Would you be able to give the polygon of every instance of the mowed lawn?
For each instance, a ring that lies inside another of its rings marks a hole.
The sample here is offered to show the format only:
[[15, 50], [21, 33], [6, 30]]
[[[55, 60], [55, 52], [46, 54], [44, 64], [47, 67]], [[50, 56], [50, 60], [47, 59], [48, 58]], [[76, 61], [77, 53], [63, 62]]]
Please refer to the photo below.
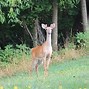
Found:
[[39, 75], [38, 78], [34, 72], [32, 76], [30, 76], [28, 72], [21, 72], [17, 73], [12, 76], [11, 76], [0, 78], [0, 86], [3, 86], [3, 88], [1, 87], [0, 89], [89, 89], [89, 56], [85, 56], [87, 57], [82, 57], [78, 59], [74, 60], [66, 60], [58, 63], [54, 63], [50, 65], [49, 70], [49, 76], [45, 78], [44, 79], [43, 72], [43, 66], [42, 69], [40, 65], [39, 71]]

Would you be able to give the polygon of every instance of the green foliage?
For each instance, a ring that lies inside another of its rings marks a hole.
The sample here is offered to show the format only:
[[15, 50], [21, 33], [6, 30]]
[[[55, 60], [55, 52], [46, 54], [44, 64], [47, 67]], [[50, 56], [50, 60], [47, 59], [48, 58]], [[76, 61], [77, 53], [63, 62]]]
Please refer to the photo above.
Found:
[[82, 32], [78, 33], [77, 33], [76, 37], [78, 43], [79, 41], [79, 44], [81, 39], [85, 40], [86, 38], [84, 33]]
[[3, 22], [1, 23], [5, 22], [5, 17], [6, 19], [9, 23], [14, 23], [12, 22], [18, 23], [19, 21], [20, 19], [21, 21], [22, 16], [25, 16], [28, 20], [28, 16], [32, 17], [32, 19], [35, 15], [37, 17], [39, 13], [41, 13], [43, 10], [48, 11], [52, 8], [52, 7], [48, 0], [47, 1], [43, 0], [42, 1], [32, 0], [1, 0], [0, 3], [0, 8], [3, 10], [0, 10], [0, 16], [1, 14], [0, 18], [0, 22]]
[[30, 57], [30, 50], [28, 46], [27, 48], [25, 44], [21, 45], [16, 45], [15, 49], [12, 45], [9, 45], [5, 46], [5, 50], [1, 50], [0, 48], [0, 61], [5, 62], [10, 62], [8, 63], [14, 62], [12, 61], [18, 62], [24, 58], [27, 59]]
[[8, 23], [13, 22], [17, 23], [18, 21], [19, 23], [19, 19], [17, 18], [17, 14], [19, 14], [19, 10], [17, 8], [15, 13], [12, 7], [11, 7], [9, 12], [8, 15], [9, 20]]
[[81, 1], [79, 0], [60, 0], [59, 4], [61, 7], [61, 9], [69, 8], [73, 8], [77, 6], [76, 5]]
[[12, 58], [10, 57], [13, 57], [14, 53], [14, 51], [12, 47], [12, 45], [7, 45], [5, 48], [5, 50], [0, 50], [0, 60], [3, 61], [7, 62], [11, 61]]
[[[3, 18], [5, 18], [10, 22], [8, 23], [12, 22], [10, 23], [15, 22], [15, 23], [20, 22], [18, 21], [22, 19], [20, 18], [25, 14], [26, 17], [27, 15], [27, 14], [33, 17], [34, 15], [37, 16], [38, 16], [39, 13], [42, 13], [42, 11], [47, 11], [48, 12], [52, 9], [52, 5], [53, 1], [52, 0], [50, 4], [50, 0], [1, 0], [0, 2], [0, 6], [2, 10], [0, 11], [3, 12], [5, 15]], [[61, 8], [60, 9], [65, 8], [69, 9], [67, 8], [72, 8], [76, 7], [76, 5], [81, 1], [79, 0], [61, 0], [58, 2]], [[3, 23], [5, 20], [5, 19], [4, 19]], [[24, 13], [22, 12], [26, 12]], [[21, 14], [23, 13], [23, 15]], [[4, 8], [6, 9], [3, 9]], [[8, 18], [10, 19], [7, 19]]]
[[0, 8], [0, 22], [3, 24], [5, 20], [5, 18], [4, 14]]
[[76, 38], [74, 39], [76, 39], [76, 43], [80, 46], [82, 46], [80, 47], [87, 45], [85, 46], [89, 45], [89, 32], [83, 32], [85, 33], [81, 32], [76, 34]]

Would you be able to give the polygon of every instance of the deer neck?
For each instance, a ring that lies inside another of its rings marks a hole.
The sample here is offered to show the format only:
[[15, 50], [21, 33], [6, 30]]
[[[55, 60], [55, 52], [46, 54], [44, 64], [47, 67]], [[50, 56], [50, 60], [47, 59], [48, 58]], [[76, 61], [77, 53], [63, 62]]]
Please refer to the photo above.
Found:
[[46, 41], [48, 46], [51, 47], [51, 33], [47, 33]]

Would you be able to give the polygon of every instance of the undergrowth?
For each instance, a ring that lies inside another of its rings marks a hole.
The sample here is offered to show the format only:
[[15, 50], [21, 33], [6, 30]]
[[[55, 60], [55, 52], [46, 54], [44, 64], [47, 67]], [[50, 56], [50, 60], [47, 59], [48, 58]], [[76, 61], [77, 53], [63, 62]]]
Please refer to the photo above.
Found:
[[71, 59], [73, 60], [78, 58], [82, 56], [89, 55], [89, 32], [80, 32], [79, 34], [78, 32], [74, 38], [74, 40], [69, 42], [66, 48], [62, 49], [64, 48], [60, 48], [59, 51], [53, 52], [53, 56], [52, 56], [54, 61], [57, 61], [55, 60], [60, 61]]
[[[0, 49], [0, 76], [12, 75], [16, 72], [19, 71], [17, 72], [24, 71], [28, 71], [29, 73], [29, 69], [31, 57], [30, 52], [31, 54], [31, 49], [24, 44], [22, 45], [16, 45], [14, 48], [12, 45], [8, 45], [4, 47], [6, 48], [4, 50]], [[65, 60], [75, 60], [81, 57], [82, 56], [84, 56], [89, 55], [89, 42], [88, 33], [87, 35], [85, 43], [86, 42], [85, 44], [87, 45], [84, 47], [79, 48], [81, 49], [75, 49], [76, 44], [75, 46], [73, 43], [69, 43], [68, 47], [64, 48], [66, 49], [61, 49], [58, 51], [53, 52], [52, 57], [51, 63], [55, 63], [59, 62], [59, 63]], [[84, 35], [84, 39], [85, 41], [85, 37]]]
[[6, 62], [7, 63], [18, 62], [23, 59], [26, 58], [24, 59], [29, 59], [30, 55], [30, 48], [28, 47], [24, 44], [22, 45], [23, 44], [19, 45], [16, 45], [14, 48], [12, 45], [8, 45], [4, 47], [6, 48], [4, 50], [0, 49], [0, 61], [5, 63]]

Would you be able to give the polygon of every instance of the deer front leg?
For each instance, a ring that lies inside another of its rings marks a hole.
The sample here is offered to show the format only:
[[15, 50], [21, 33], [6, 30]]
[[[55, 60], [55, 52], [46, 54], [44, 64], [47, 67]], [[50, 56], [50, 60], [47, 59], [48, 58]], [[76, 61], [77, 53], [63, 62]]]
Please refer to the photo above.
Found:
[[[51, 57], [49, 56], [47, 59], [47, 70], [48, 72], [50, 61]], [[48, 75], [48, 74], [47, 73], [47, 75]]]
[[46, 59], [45, 57], [43, 61], [44, 71], [44, 76], [47, 76], [47, 64]]

